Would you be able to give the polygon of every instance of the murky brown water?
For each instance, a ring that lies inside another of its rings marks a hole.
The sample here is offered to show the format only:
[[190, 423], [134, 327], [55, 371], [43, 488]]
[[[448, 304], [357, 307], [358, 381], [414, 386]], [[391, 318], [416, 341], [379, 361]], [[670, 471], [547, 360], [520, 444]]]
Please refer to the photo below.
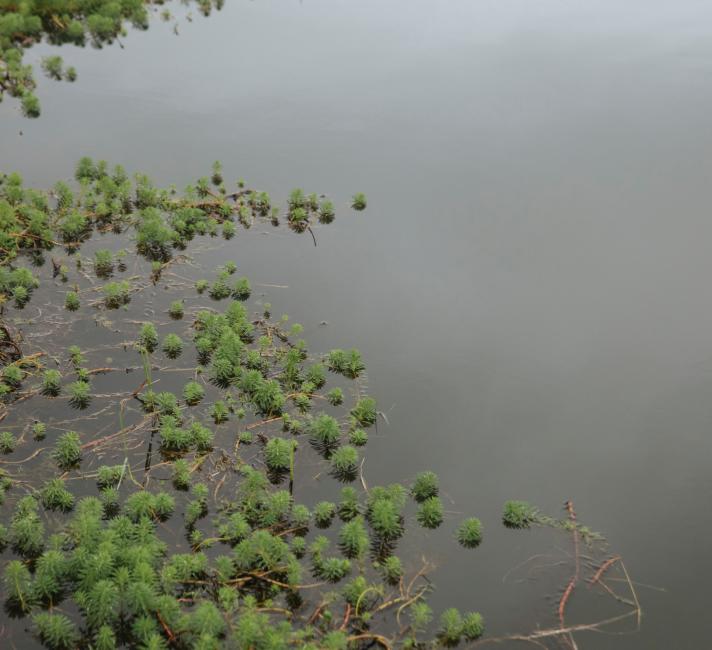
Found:
[[[552, 542], [543, 532], [511, 533], [499, 525], [500, 506], [507, 498], [526, 498], [555, 514], [570, 497], [583, 521], [604, 532], [636, 580], [665, 590], [640, 587], [644, 626], [637, 636], [582, 635], [580, 648], [704, 648], [710, 644], [706, 580], [712, 573], [708, 544], [712, 526], [707, 500], [712, 490], [712, 303], [710, 293], [712, 222], [712, 4], [705, 2], [544, 2], [462, 0], [447, 3], [229, 0], [222, 14], [181, 24], [179, 38], [163, 23], [125, 39], [125, 49], [61, 52], [80, 72], [76, 85], [42, 83], [43, 118], [31, 122], [18, 117], [10, 101], [0, 108], [0, 170], [17, 169], [38, 187], [69, 176], [79, 155], [99, 156], [179, 185], [203, 174], [214, 159], [222, 159], [226, 172], [270, 189], [298, 186], [323, 189], [343, 201], [355, 189], [368, 193], [369, 211], [347, 215], [318, 233], [319, 247], [285, 233], [239, 237], [215, 256], [215, 263], [235, 258], [255, 283], [290, 285], [268, 291], [271, 303], [304, 324], [313, 349], [355, 344], [364, 352], [371, 388], [392, 424], [368, 447], [366, 472], [374, 481], [395, 470], [403, 479], [426, 467], [438, 472], [456, 510], [476, 511], [486, 525], [486, 541], [476, 553], [439, 550], [458, 517], [426, 543], [441, 562], [434, 604], [456, 601], [482, 610], [492, 635], [550, 623], [559, 581], [503, 582], [506, 571]], [[595, 620], [590, 602], [580, 618]]]

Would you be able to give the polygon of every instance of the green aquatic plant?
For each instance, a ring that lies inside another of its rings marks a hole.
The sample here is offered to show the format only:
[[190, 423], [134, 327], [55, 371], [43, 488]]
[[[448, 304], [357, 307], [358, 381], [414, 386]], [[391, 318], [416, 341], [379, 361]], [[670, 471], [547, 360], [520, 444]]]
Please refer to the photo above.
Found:
[[46, 430], [47, 428], [45, 423], [39, 422], [34, 423], [32, 428], [33, 438], [38, 441], [44, 439], [46, 435]]
[[80, 637], [79, 632], [73, 622], [66, 615], [58, 613], [40, 612], [33, 616], [32, 620], [39, 640], [50, 650], [70, 650], [76, 647]]
[[183, 392], [183, 396], [186, 403], [191, 406], [196, 405], [202, 401], [205, 395], [205, 391], [200, 383], [193, 381], [189, 381], [184, 387]]
[[460, 612], [455, 608], [448, 608], [441, 614], [438, 635], [442, 644], [446, 646], [455, 646], [460, 642], [463, 632], [463, 621]]
[[456, 538], [461, 545], [466, 548], [475, 548], [482, 542], [482, 526], [480, 520], [473, 517], [464, 520], [458, 527], [456, 533]]
[[[31, 0], [20, 4], [6, 3], [2, 6], [2, 20], [0, 24], [0, 102], [5, 94], [18, 99], [23, 116], [30, 118], [38, 118], [41, 112], [40, 102], [35, 93], [37, 83], [32, 65], [23, 63], [24, 50], [44, 40], [53, 45], [69, 44], [82, 47], [88, 44], [98, 48], [112, 43], [125, 33], [125, 25], [130, 24], [140, 29], [148, 28], [150, 5], [142, 1], [128, 0], [100, 0], [90, 3], [74, 3], [66, 2], [46, 4], [37, 0]], [[51, 55], [42, 58], [40, 66], [46, 76], [56, 81], [74, 82], [77, 78], [77, 70], [72, 66], [66, 66], [61, 56]], [[208, 15], [213, 6], [220, 8], [222, 3], [209, 0], [199, 0], [198, 5], [203, 15]], [[86, 178], [95, 170], [85, 165], [81, 170], [83, 175], [77, 177]]]
[[76, 311], [81, 307], [79, 296], [76, 291], [68, 291], [65, 295], [65, 308], [69, 311]]
[[352, 198], [352, 208], [358, 211], [361, 211], [365, 209], [367, 205], [365, 194], [361, 193], [356, 193]]
[[421, 502], [416, 515], [417, 523], [426, 528], [437, 528], [443, 521], [443, 508], [441, 500], [436, 496], [432, 496]]
[[343, 481], [351, 481], [355, 479], [358, 467], [358, 453], [356, 449], [349, 445], [345, 445], [336, 449], [331, 455], [330, 461], [333, 475]]
[[264, 451], [266, 464], [269, 469], [276, 471], [288, 471], [292, 463], [293, 447], [293, 442], [282, 438], [272, 438], [267, 443]]
[[72, 406], [76, 408], [83, 409], [87, 407], [91, 401], [90, 386], [87, 381], [79, 380], [69, 384], [67, 388], [70, 395], [69, 401]]
[[251, 287], [248, 278], [244, 277], [240, 277], [234, 284], [232, 290], [232, 297], [238, 300], [245, 300], [249, 298], [251, 294]]
[[69, 511], [74, 507], [75, 499], [74, 495], [66, 489], [64, 481], [57, 478], [47, 482], [40, 492], [40, 498], [44, 507], [51, 510]]
[[143, 347], [150, 353], [154, 351], [157, 347], [159, 339], [158, 338], [158, 334], [155, 327], [152, 323], [145, 323], [141, 328], [138, 340], [139, 344]]
[[355, 422], [364, 427], [369, 427], [376, 423], [376, 418], [377, 414], [376, 409], [376, 403], [374, 399], [369, 397], [362, 397], [355, 405], [350, 412]]
[[335, 387], [329, 391], [326, 395], [328, 402], [333, 406], [338, 406], [342, 404], [344, 400], [344, 394], [342, 388]]
[[368, 442], [368, 435], [366, 431], [360, 428], [358, 428], [349, 432], [349, 442], [353, 445], [357, 447], [365, 446]]
[[183, 318], [184, 314], [184, 304], [182, 300], [178, 300], [171, 303], [169, 307], [168, 312], [171, 318], [178, 320]]
[[504, 506], [502, 518], [505, 526], [516, 529], [529, 528], [532, 524], [537, 522], [538, 512], [536, 508], [530, 504], [524, 501], [511, 500], [506, 502]]
[[336, 349], [330, 352], [327, 358], [329, 369], [335, 372], [342, 374], [351, 379], [356, 379], [365, 370], [365, 366], [361, 358], [360, 352], [355, 349], [347, 351]]
[[94, 252], [94, 269], [97, 276], [102, 277], [110, 276], [114, 269], [114, 260], [111, 251], [104, 249], [100, 249]]
[[411, 493], [414, 499], [419, 503], [421, 503], [432, 497], [437, 496], [439, 491], [439, 480], [437, 475], [433, 472], [429, 471], [425, 471], [417, 475], [411, 489]]
[[178, 335], [171, 333], [165, 337], [162, 343], [162, 349], [165, 355], [170, 359], [174, 359], [180, 356], [183, 350], [183, 342]]
[[314, 506], [313, 511], [313, 515], [316, 525], [320, 528], [326, 528], [330, 526], [336, 514], [336, 504], [326, 501], [321, 501]]
[[483, 618], [479, 612], [470, 612], [465, 615], [462, 622], [462, 634], [467, 641], [474, 641], [483, 635], [485, 630]]
[[17, 442], [14, 435], [8, 431], [0, 432], [0, 453], [9, 454], [13, 452], [15, 448]]
[[59, 395], [61, 391], [61, 375], [59, 371], [52, 369], [44, 371], [42, 378], [41, 392], [45, 395], [54, 397]]
[[104, 303], [107, 309], [116, 309], [129, 303], [130, 299], [131, 284], [127, 281], [107, 283], [103, 288], [104, 298]]
[[57, 440], [53, 453], [54, 459], [60, 469], [66, 471], [78, 466], [82, 459], [81, 442], [78, 434], [72, 430], [61, 435]]

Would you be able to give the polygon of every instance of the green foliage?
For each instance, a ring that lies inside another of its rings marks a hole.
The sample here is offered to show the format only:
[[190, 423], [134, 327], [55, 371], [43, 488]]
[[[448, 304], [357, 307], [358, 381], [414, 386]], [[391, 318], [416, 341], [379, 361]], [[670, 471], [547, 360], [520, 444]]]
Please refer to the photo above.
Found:
[[183, 350], [183, 342], [178, 335], [171, 333], [165, 337], [162, 343], [162, 349], [165, 355], [170, 359], [174, 359], [180, 356]]
[[523, 501], [510, 500], [505, 503], [502, 516], [504, 525], [510, 528], [518, 529], [529, 528], [532, 523], [536, 523], [538, 518], [538, 511], [530, 504]]
[[86, 408], [89, 404], [91, 400], [90, 390], [90, 386], [87, 381], [79, 380], [68, 385], [68, 390], [70, 395], [69, 402], [73, 407], [81, 409]]
[[369, 397], [364, 397], [359, 400], [351, 411], [351, 415], [355, 421], [363, 427], [369, 427], [376, 423], [377, 414], [376, 409], [376, 403], [374, 399]]
[[10, 431], [4, 431], [0, 433], [0, 453], [7, 454], [12, 453], [14, 450], [16, 445], [16, 441], [15, 437]]
[[70, 511], [74, 506], [75, 500], [74, 495], [65, 488], [64, 480], [56, 478], [47, 482], [40, 492], [40, 498], [45, 508], [52, 510]]
[[346, 351], [339, 349], [334, 349], [329, 353], [327, 361], [329, 369], [334, 372], [341, 374], [351, 379], [357, 378], [365, 370], [365, 366], [361, 358], [360, 351], [353, 349]]
[[393, 585], [398, 584], [404, 572], [400, 558], [394, 555], [391, 555], [387, 557], [380, 563], [379, 568], [382, 576], [387, 583]]
[[204, 399], [205, 391], [200, 383], [193, 381], [189, 381], [184, 387], [183, 392], [183, 396], [187, 404], [191, 406], [197, 405], [199, 403]]
[[270, 439], [267, 443], [264, 450], [265, 460], [268, 468], [275, 471], [286, 471], [290, 469], [293, 450], [293, 442], [282, 438], [275, 437]]
[[342, 551], [347, 558], [356, 559], [363, 557], [368, 547], [369, 540], [362, 516], [358, 516], [353, 519], [343, 524], [339, 533], [339, 544]]
[[440, 618], [439, 632], [438, 632], [441, 642], [446, 646], [452, 646], [456, 645], [460, 642], [463, 632], [463, 623], [461, 614], [456, 608], [449, 608], [444, 611]]
[[419, 506], [416, 516], [418, 523], [425, 528], [436, 528], [443, 522], [443, 508], [441, 500], [437, 496], [432, 496], [423, 501]]
[[331, 456], [331, 465], [334, 476], [343, 481], [351, 481], [355, 479], [358, 467], [358, 453], [356, 449], [349, 445], [345, 445], [335, 450]]
[[139, 335], [138, 343], [150, 353], [154, 351], [158, 344], [158, 334], [155, 327], [152, 323], [145, 323], [141, 328]]
[[430, 498], [438, 495], [439, 489], [439, 480], [436, 474], [430, 471], [426, 471], [417, 475], [411, 489], [411, 493], [413, 497], [417, 502], [421, 503]]
[[100, 277], [105, 277], [111, 274], [114, 269], [114, 261], [111, 251], [105, 249], [101, 249], [94, 252], [94, 269], [96, 274]]
[[80, 463], [82, 457], [81, 444], [79, 436], [76, 432], [70, 431], [63, 434], [58, 438], [54, 448], [53, 457], [59, 468], [66, 471], [75, 467]]
[[309, 434], [311, 442], [318, 448], [324, 451], [331, 450], [337, 446], [340, 439], [341, 433], [339, 425], [336, 419], [326, 414], [321, 414], [309, 422]]
[[68, 291], [65, 295], [65, 308], [69, 311], [77, 311], [81, 306], [78, 294], [74, 291]]
[[75, 647], [79, 639], [79, 633], [75, 625], [68, 617], [63, 614], [55, 614], [47, 612], [39, 612], [33, 616], [33, 621], [37, 635], [42, 643], [51, 650], [69, 650]]
[[[212, 287], [204, 280], [195, 286], [225, 303], [196, 306], [192, 327], [180, 328], [193, 340], [199, 367], [180, 368], [192, 362], [152, 362], [148, 355], [160, 347], [171, 360], [183, 353], [183, 341], [171, 333], [160, 343], [156, 325], [139, 321], [166, 303], [171, 317], [185, 317], [184, 302], [150, 296], [146, 304], [127, 306], [131, 315], [111, 321], [119, 330], [140, 323], [135, 347], [118, 338], [107, 346], [91, 344], [84, 354], [74, 345], [58, 358], [58, 370], [44, 370], [49, 357], [4, 363], [1, 382], [9, 411], [13, 395], [29, 377], [38, 377], [28, 393], [58, 396], [67, 372], [76, 381], [63, 389], [75, 406], [89, 406], [89, 379], [96, 383], [97, 410], [67, 420], [66, 414], [40, 411], [58, 438], [49, 453], [40, 445], [6, 502], [15, 506], [0, 529], [0, 550], [7, 548], [3, 587], [8, 608], [32, 618], [39, 642], [48, 647], [95, 648], [166, 648], [343, 649], [369, 645], [381, 633], [393, 647], [431, 647], [426, 579], [408, 575], [397, 553], [400, 539], [416, 520], [425, 527], [439, 526], [444, 515], [435, 474], [419, 474], [412, 485], [368, 486], [359, 481], [343, 487], [332, 479], [351, 480], [357, 476], [361, 452], [377, 419], [376, 402], [354, 390], [326, 389], [327, 369], [351, 380], [364, 376], [364, 365], [358, 350], [333, 350], [321, 363], [300, 339], [305, 329], [285, 316], [273, 322], [269, 303], [260, 303], [258, 318], [242, 303], [251, 293], [248, 280], [236, 277], [238, 266], [230, 261], [216, 270]], [[76, 291], [58, 295], [89, 295], [81, 244], [97, 227], [103, 233], [95, 239], [116, 250], [110, 231], [123, 232], [145, 259], [132, 267], [148, 270], [156, 284], [175, 251], [185, 249], [192, 238], [277, 217], [268, 195], [249, 190], [227, 193], [219, 166], [180, 195], [174, 188], [161, 189], [144, 176], [129, 178], [125, 171], [85, 157], [76, 168], [79, 190], [58, 183], [51, 197], [23, 187], [21, 177], [0, 177], [0, 244], [11, 262], [0, 266], [0, 289], [9, 312], [17, 289], [29, 299], [38, 282], [31, 272], [14, 262], [23, 254], [34, 262], [57, 241], [66, 241], [77, 263]], [[290, 195], [287, 221], [297, 233], [334, 219], [334, 204], [316, 194], [298, 190]], [[92, 252], [94, 270], [101, 276], [128, 269], [126, 253]], [[46, 430], [32, 412], [7, 423], [26, 445], [28, 430], [42, 438]], [[103, 287], [105, 306], [125, 306], [132, 286], [112, 281]], [[480, 615], [459, 615], [459, 639], [475, 640], [483, 631]], [[125, 387], [106, 390], [102, 367], [120, 368], [127, 357]], [[31, 470], [45, 467], [50, 453], [64, 473], [77, 467], [85, 455], [85, 471], [55, 478]], [[379, 606], [411, 583], [416, 599], [400, 609]], [[443, 639], [458, 636], [455, 618], [443, 625]], [[0, 504], [11, 483], [9, 475], [0, 474]], [[406, 509], [409, 492], [418, 504], [414, 518]], [[324, 605], [315, 619], [306, 597]], [[51, 75], [60, 73], [57, 60], [44, 63]], [[238, 427], [219, 426], [232, 416], [241, 421]], [[321, 500], [312, 507], [316, 476]], [[160, 292], [174, 289], [172, 282], [160, 283]], [[106, 314], [96, 320], [108, 326]], [[165, 523], [177, 511], [179, 520]]]
[[480, 637], [484, 634], [484, 622], [480, 613], [472, 612], [465, 615], [463, 619], [462, 632], [466, 640], [472, 641]]
[[459, 526], [456, 532], [456, 538], [461, 545], [466, 548], [475, 548], [482, 542], [482, 528], [480, 520], [476, 518], [467, 518]]
[[358, 211], [361, 211], [365, 209], [367, 205], [366, 196], [362, 193], [356, 193], [352, 199], [352, 208]]
[[182, 319], [184, 315], [184, 304], [182, 300], [178, 300], [172, 302], [169, 307], [168, 312], [172, 319]]
[[344, 394], [341, 388], [335, 387], [329, 391], [326, 395], [327, 399], [332, 406], [338, 406], [342, 404], [344, 400]]
[[336, 513], [336, 507], [333, 503], [325, 501], [321, 501], [314, 506], [313, 511], [313, 515], [316, 525], [321, 528], [326, 528], [330, 526]]
[[107, 309], [116, 309], [124, 305], [129, 303], [131, 287], [128, 281], [106, 283], [103, 288], [104, 298], [104, 303]]

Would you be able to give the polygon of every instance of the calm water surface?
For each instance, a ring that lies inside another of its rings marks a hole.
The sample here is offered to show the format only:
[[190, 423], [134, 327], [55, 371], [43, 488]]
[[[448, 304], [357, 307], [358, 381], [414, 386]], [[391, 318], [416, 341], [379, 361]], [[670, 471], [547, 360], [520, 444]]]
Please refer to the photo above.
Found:
[[[566, 548], [568, 539], [506, 531], [499, 523], [501, 505], [508, 498], [526, 498], [554, 515], [570, 497], [584, 522], [604, 533], [635, 579], [657, 589], [639, 587], [644, 611], [642, 632], [634, 636], [582, 635], [580, 648], [710, 648], [709, 599], [712, 471], [712, 3], [692, 0], [564, 1], [470, 0], [389, 2], [229, 0], [221, 14], [181, 23], [179, 38], [162, 22], [102, 52], [62, 49], [66, 61], [80, 71], [76, 85], [41, 82], [42, 119], [23, 120], [10, 100], [0, 107], [0, 170], [17, 170], [38, 187], [70, 175], [79, 155], [102, 157], [151, 174], [160, 182], [188, 183], [220, 158], [229, 177], [242, 177], [283, 197], [294, 186], [327, 192], [343, 204], [354, 190], [368, 193], [368, 211], [342, 215], [332, 227], [318, 230], [319, 245], [283, 233], [238, 237], [219, 255], [235, 259], [256, 283], [289, 285], [289, 289], [270, 289], [270, 302], [303, 323], [314, 348], [355, 345], [365, 353], [370, 387], [391, 422], [368, 447], [365, 469], [369, 481], [403, 478], [428, 467], [439, 473], [454, 511], [476, 513], [486, 525], [486, 540], [477, 552], [459, 551], [448, 541], [459, 515], [426, 541], [427, 551], [440, 562], [434, 606], [454, 603], [483, 611], [492, 635], [550, 625], [560, 582], [502, 580], [509, 569], [555, 542]], [[595, 609], [575, 610], [571, 618], [595, 621]], [[35, 48], [29, 58], [36, 60], [49, 49]]]

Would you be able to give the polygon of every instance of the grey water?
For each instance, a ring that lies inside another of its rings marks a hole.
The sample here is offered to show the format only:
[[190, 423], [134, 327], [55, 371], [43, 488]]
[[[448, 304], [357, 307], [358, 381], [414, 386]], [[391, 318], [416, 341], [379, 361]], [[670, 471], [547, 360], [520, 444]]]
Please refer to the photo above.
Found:
[[[571, 0], [325, 1], [228, 0], [221, 12], [187, 21], [182, 10], [178, 30], [156, 18], [147, 33], [130, 32], [121, 44], [98, 51], [62, 47], [61, 54], [80, 74], [75, 85], [40, 81], [41, 119], [24, 120], [10, 99], [0, 104], [0, 171], [19, 170], [29, 184], [41, 187], [70, 176], [78, 156], [91, 155], [146, 172], [161, 183], [188, 183], [221, 159], [226, 174], [283, 196], [293, 187], [328, 193], [345, 207], [352, 192], [364, 191], [370, 202], [366, 213], [341, 212], [335, 224], [317, 231], [318, 243], [277, 232], [237, 239], [219, 251], [215, 263], [234, 258], [255, 284], [268, 285], [273, 308], [303, 323], [313, 347], [357, 346], [367, 359], [369, 389], [389, 418], [367, 449], [364, 470], [369, 481], [404, 479], [425, 468], [438, 472], [452, 513], [442, 531], [423, 542], [438, 565], [434, 602], [483, 611], [491, 636], [551, 625], [562, 585], [529, 575], [510, 581], [509, 570], [553, 543], [568, 551], [568, 537], [543, 538], [541, 531], [508, 531], [499, 522], [503, 501], [521, 497], [558, 517], [565, 499], [573, 500], [580, 520], [603, 534], [637, 583], [643, 611], [641, 630], [631, 633], [577, 635], [579, 648], [709, 648], [709, 599], [712, 471], [712, 3], [692, 0]], [[477, 514], [485, 525], [485, 542], [476, 552], [460, 550], [450, 540], [460, 514]], [[596, 603], [591, 611], [574, 611], [580, 621], [597, 621]], [[42, 46], [27, 53], [34, 62], [53, 48]]]

